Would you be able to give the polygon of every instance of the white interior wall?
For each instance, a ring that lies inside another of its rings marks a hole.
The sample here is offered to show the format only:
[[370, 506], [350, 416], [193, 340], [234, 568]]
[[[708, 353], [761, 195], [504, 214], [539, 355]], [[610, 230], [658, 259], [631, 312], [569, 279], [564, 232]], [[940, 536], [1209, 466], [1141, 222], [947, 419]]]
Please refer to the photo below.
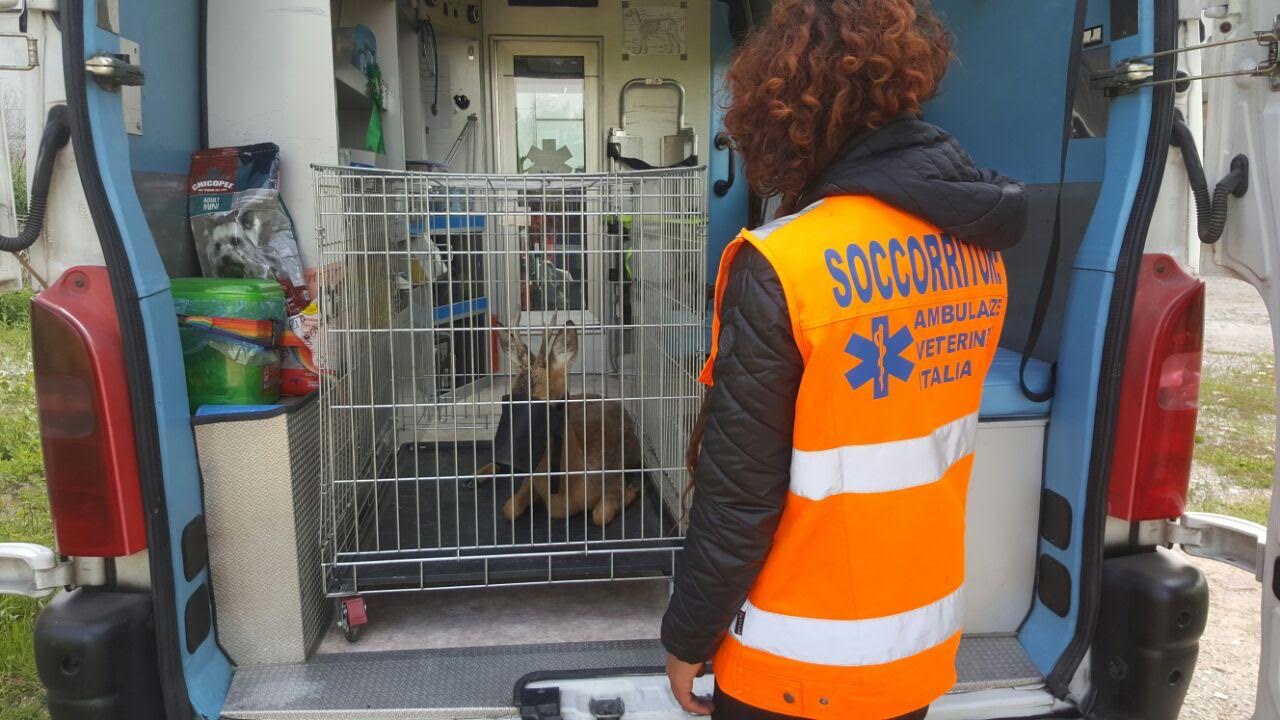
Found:
[[400, 106], [403, 111], [404, 144], [406, 160], [421, 160], [427, 158], [426, 139], [424, 129], [424, 118], [427, 111], [425, 103], [430, 100], [423, 97], [421, 80], [420, 45], [417, 33], [405, 23], [400, 23], [398, 37], [400, 88]]
[[[427, 159], [443, 161], [464, 128], [469, 115], [474, 114], [483, 119], [486, 113], [487, 99], [482, 80], [482, 43], [479, 39], [465, 36], [439, 34], [437, 40], [439, 51], [439, 106], [437, 115], [424, 114], [426, 129]], [[486, 170], [487, 145], [483, 122], [475, 132], [474, 144], [469, 144], [460, 151], [451, 170], [463, 172], [478, 172]], [[471, 101], [467, 109], [460, 109], [452, 99], [455, 95], [464, 95]], [[429, 104], [432, 81], [427, 77], [423, 100]], [[468, 152], [468, 147], [474, 147], [474, 152]]]
[[[208, 5], [207, 75], [209, 139], [211, 146], [230, 146], [272, 141], [281, 147], [282, 194], [296, 224], [304, 267], [314, 268], [320, 259], [315, 239], [315, 207], [310, 164], [335, 164], [338, 160], [331, 22], [330, 0], [282, 0], [266, 3], [256, 0], [221, 0]], [[247, 78], [270, 79], [262, 82], [246, 82]]]

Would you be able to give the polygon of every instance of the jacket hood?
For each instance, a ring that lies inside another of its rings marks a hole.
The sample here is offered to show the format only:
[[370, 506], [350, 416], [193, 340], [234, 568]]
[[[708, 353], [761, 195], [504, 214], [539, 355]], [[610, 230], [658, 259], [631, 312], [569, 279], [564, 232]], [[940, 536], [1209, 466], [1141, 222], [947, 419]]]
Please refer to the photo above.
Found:
[[1004, 250], [1021, 240], [1027, 225], [1027, 193], [1024, 185], [993, 170], [980, 169], [952, 135], [933, 125], [914, 118], [903, 118], [854, 137], [826, 169], [821, 179], [807, 192], [799, 205], [805, 206], [831, 195], [868, 195], [932, 223], [959, 240], [991, 250]]

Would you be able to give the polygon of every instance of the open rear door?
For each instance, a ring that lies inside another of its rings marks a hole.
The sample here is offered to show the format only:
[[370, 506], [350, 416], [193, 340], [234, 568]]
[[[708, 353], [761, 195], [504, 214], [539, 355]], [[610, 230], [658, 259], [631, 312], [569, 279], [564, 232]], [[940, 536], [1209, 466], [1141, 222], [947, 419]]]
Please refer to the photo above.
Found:
[[[1224, 45], [1205, 50], [1203, 61], [1204, 75], [1224, 74], [1230, 76], [1204, 83], [1206, 102], [1204, 164], [1212, 193], [1214, 183], [1247, 165], [1247, 188], [1241, 196], [1219, 197], [1216, 206], [1225, 201], [1228, 213], [1224, 232], [1208, 256], [1212, 264], [1257, 286], [1270, 312], [1274, 343], [1280, 331], [1280, 70], [1277, 66], [1277, 35], [1280, 31], [1280, 0], [1233, 0], [1229, 3], [1206, 3], [1205, 24], [1208, 43], [1256, 36], [1258, 41]], [[1274, 487], [1264, 549], [1257, 571], [1263, 583], [1262, 651], [1255, 719], [1280, 719], [1280, 578], [1277, 574], [1277, 561], [1280, 556], [1280, 475]]]

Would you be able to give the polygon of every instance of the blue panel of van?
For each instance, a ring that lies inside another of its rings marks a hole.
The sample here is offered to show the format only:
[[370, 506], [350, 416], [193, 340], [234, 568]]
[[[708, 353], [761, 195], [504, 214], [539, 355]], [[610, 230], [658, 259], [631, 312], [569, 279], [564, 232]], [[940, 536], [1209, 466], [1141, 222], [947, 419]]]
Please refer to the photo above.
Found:
[[[1073, 21], [1073, 2], [1066, 0], [1050, 2], [1003, 2], [998, 5], [980, 0], [934, 0], [956, 38], [954, 50], [957, 59], [950, 66], [939, 95], [925, 109], [926, 117], [955, 135], [980, 165], [996, 168], [1027, 183], [1057, 185], [1063, 102], [1061, 86], [1067, 56], [1066, 35]], [[1102, 173], [1101, 143], [1097, 140], [1074, 141], [1068, 167], [1067, 182], [1096, 181]], [[1104, 24], [1109, 11], [1109, 0], [1092, 0], [1087, 25]]]
[[723, 80], [731, 62], [735, 46], [730, 27], [728, 3], [711, 2], [711, 44], [712, 74], [710, 81], [712, 116], [712, 135], [702, 146], [707, 148], [709, 213], [708, 224], [708, 261], [707, 274], [708, 282], [714, 282], [723, 250], [744, 226], [748, 212], [748, 193], [746, 180], [738, 166], [733, 183], [722, 198], [712, 190], [718, 180], [728, 181], [729, 163], [738, 161], [731, 157], [732, 151], [715, 149], [714, 137], [724, 129], [723, 119], [726, 96], [723, 87]]
[[[142, 101], [150, 119], [144, 135], [132, 137], [128, 144], [117, 141], [126, 135], [120, 95], [89, 84], [88, 100], [100, 173], [121, 231], [137, 287], [152, 376], [164, 478], [176, 603], [181, 613], [194, 593], [210, 579], [206, 568], [188, 582], [182, 569], [182, 528], [203, 511], [198, 468], [188, 406], [182, 356], [167, 275], [135, 191], [131, 170], [186, 173], [189, 156], [199, 145], [199, 101], [198, 60], [192, 39], [198, 37], [198, 2], [171, 3], [165, 0], [143, 0], [121, 4], [121, 26], [128, 38], [140, 42], [148, 57], [164, 57], [166, 62], [146, 63], [147, 80]], [[191, 704], [202, 717], [218, 718], [230, 682], [233, 669], [211, 633], [191, 652], [183, 652], [182, 664]], [[86, 51], [119, 52], [119, 36], [98, 28], [97, 3], [86, 2], [84, 15]], [[187, 648], [186, 628], [179, 624], [180, 647]]]
[[[199, 3], [192, 0], [185, 2], [147, 2], [121, 3], [120, 29], [123, 37], [132, 40], [145, 39], [140, 51], [144, 62], [146, 82], [142, 87], [144, 134], [128, 136], [132, 171], [172, 173], [185, 177], [188, 171], [191, 153], [200, 145], [200, 110], [199, 96], [200, 68], [199, 45], [190, 39], [200, 37]], [[147, 58], [163, 58], [163, 62], [148, 62]]]
[[[1051, 671], [1075, 632], [1080, 601], [1080, 578], [1083, 556], [1081, 539], [1102, 354], [1117, 262], [1140, 179], [1152, 109], [1152, 95], [1149, 89], [1112, 100], [1101, 194], [1079, 252], [1074, 260], [1060, 347], [1057, 395], [1051, 414], [1045, 461], [1045, 487], [1066, 498], [1072, 507], [1072, 541], [1064, 551], [1041, 538], [1038, 549], [1065, 565], [1073, 579], [1069, 609], [1063, 618], [1036, 599], [1018, 637], [1042, 672]], [[1139, 34], [1112, 42], [1112, 58], [1153, 52], [1154, 6], [1149, 0], [1139, 3]], [[1091, 2], [1089, 25], [1105, 25], [1110, 15], [1107, 3]]]

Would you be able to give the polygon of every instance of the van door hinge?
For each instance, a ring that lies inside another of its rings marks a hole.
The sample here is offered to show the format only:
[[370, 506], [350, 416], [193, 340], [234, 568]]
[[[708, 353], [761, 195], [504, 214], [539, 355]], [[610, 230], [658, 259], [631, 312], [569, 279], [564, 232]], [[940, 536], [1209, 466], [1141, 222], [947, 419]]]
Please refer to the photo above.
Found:
[[[1191, 81], [1233, 77], [1269, 77], [1272, 89], [1280, 90], [1280, 16], [1271, 30], [1256, 31], [1253, 36], [1213, 42], [1149, 54], [1126, 57], [1120, 60], [1110, 69], [1096, 73], [1090, 79], [1091, 86], [1102, 90], [1108, 98], [1133, 92], [1141, 88], [1172, 84], [1179, 84]], [[1254, 43], [1267, 48], [1267, 59], [1250, 68], [1193, 76], [1184, 76], [1163, 80], [1154, 80], [1154, 61], [1161, 58], [1189, 52], [1242, 43]]]
[[129, 62], [126, 57], [105, 52], [99, 52], [85, 61], [85, 70], [105, 89], [114, 91], [125, 86], [133, 87], [143, 85], [145, 81], [145, 76], [140, 66]]
[[1209, 513], [1189, 512], [1176, 520], [1138, 523], [1138, 543], [1144, 545], [1180, 546], [1188, 555], [1221, 561], [1253, 573], [1258, 580], [1262, 580], [1265, 567], [1266, 528], [1260, 524], [1233, 517]]
[[0, 595], [22, 595], [34, 598], [46, 597], [61, 587], [106, 586], [110, 580], [113, 571], [108, 567], [110, 560], [102, 557], [86, 557], [64, 558], [58, 556], [53, 550], [38, 544], [18, 542], [0, 542]]
[[36, 598], [46, 597], [60, 587], [72, 584], [74, 571], [72, 563], [58, 558], [54, 552], [48, 548], [36, 543], [0, 543], [0, 595], [12, 594]]

